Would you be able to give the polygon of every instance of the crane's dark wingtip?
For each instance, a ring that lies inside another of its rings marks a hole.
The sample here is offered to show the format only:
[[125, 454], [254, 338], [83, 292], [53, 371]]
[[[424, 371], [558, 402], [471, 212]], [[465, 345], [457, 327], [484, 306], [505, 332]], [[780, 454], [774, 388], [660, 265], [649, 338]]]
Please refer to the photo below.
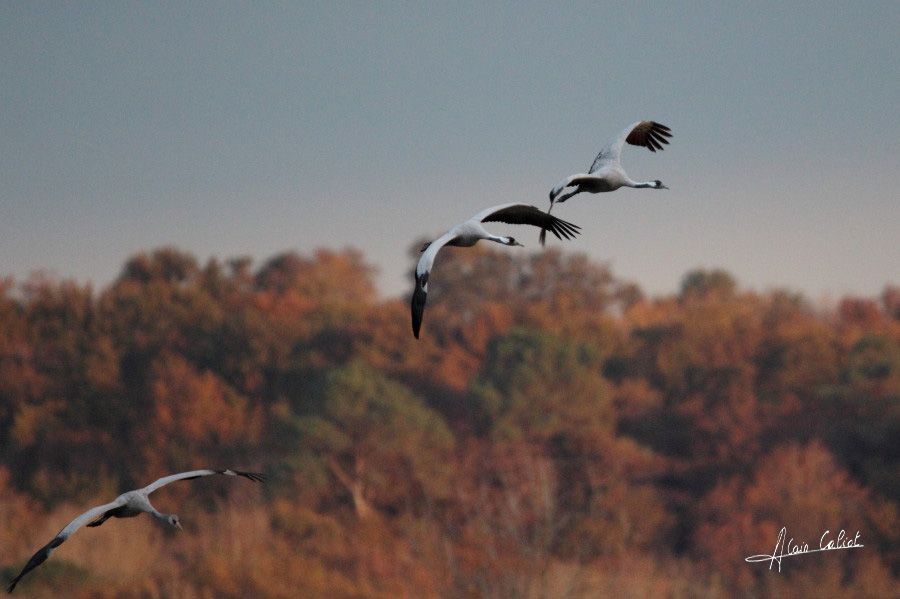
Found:
[[237, 474], [246, 478], [252, 481], [261, 483], [266, 482], [267, 478], [264, 474], [260, 473], [248, 472], [244, 472], [236, 471]]
[[414, 337], [418, 339], [423, 317], [424, 309], [427, 297], [427, 293], [424, 288], [427, 283], [429, 273], [425, 273], [416, 277], [415, 287], [411, 303], [411, 308], [412, 326]]
[[24, 573], [17, 576], [11, 580], [6, 589], [8, 594], [12, 594], [18, 583], [22, 577]]
[[36, 552], [29, 560], [17, 576], [11, 580], [7, 588], [7, 592], [11, 593], [21, 579], [27, 574], [47, 560], [50, 555], [51, 551], [60, 545], [65, 541], [65, 537], [57, 536], [46, 545]]
[[417, 287], [412, 300], [412, 326], [414, 337], [419, 340], [420, 332], [426, 300], [426, 293]]
[[[547, 227], [559, 240], [567, 240], [574, 239], [580, 232], [580, 227], [574, 224], [555, 217], [549, 217], [549, 222], [547, 223]], [[543, 236], [546, 229], [541, 231]]]
[[216, 470], [215, 473], [236, 476], [240, 476], [256, 482], [265, 482], [267, 479], [266, 475], [260, 473], [243, 471], [231, 469], [227, 469], [223, 470]]

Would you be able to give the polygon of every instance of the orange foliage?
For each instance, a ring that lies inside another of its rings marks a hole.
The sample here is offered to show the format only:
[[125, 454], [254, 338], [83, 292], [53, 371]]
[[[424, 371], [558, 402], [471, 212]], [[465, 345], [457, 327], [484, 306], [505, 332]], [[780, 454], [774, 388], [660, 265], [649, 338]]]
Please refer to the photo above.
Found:
[[[174, 467], [203, 466], [196, 456], [202, 456], [205, 448], [255, 442], [258, 438], [262, 421], [259, 411], [210, 371], [200, 372], [178, 355], [163, 354], [151, 368], [150, 394], [154, 412], [146, 430], [146, 445], [150, 450], [146, 455], [150, 472], [160, 472]], [[159, 447], [173, 444], [177, 445], [177, 451], [159, 453]], [[165, 455], [174, 455], [176, 461], [165, 460]]]
[[[187, 531], [175, 534], [143, 516], [79, 531], [16, 590], [29, 596], [140, 597], [329, 597], [888, 596], [897, 588], [899, 468], [895, 446], [900, 420], [900, 292], [889, 284], [879, 298], [846, 298], [829, 312], [788, 291], [749, 293], [723, 270], [688, 272], [679, 293], [652, 299], [585, 256], [549, 250], [531, 255], [478, 246], [442, 252], [435, 267], [420, 341], [411, 336], [409, 299], [376, 296], [373, 269], [355, 249], [278, 254], [254, 270], [250, 258], [199, 261], [174, 247], [143, 253], [127, 260], [117, 281], [103, 291], [38, 276], [20, 286], [0, 279], [0, 549], [7, 578], [81, 509], [174, 471], [206, 466], [260, 469], [270, 476], [265, 485], [216, 477], [172, 485], [152, 496], [162, 511], [178, 511]], [[780, 574], [743, 558], [770, 550], [781, 527], [813, 543], [826, 530], [860, 530], [866, 547], [860, 551], [791, 557]]]

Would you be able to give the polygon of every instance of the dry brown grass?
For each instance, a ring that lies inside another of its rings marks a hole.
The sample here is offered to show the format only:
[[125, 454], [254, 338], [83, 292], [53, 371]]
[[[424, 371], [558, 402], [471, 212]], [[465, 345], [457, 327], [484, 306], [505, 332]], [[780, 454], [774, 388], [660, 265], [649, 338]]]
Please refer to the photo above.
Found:
[[664, 559], [644, 554], [637, 554], [598, 561], [585, 565], [569, 562], [557, 562], [549, 569], [543, 591], [533, 593], [533, 597], [554, 597], [569, 599], [598, 599], [613, 597], [628, 599], [632, 598], [657, 597], [673, 599], [704, 598], [712, 599], [730, 596], [719, 579], [704, 572], [698, 565], [687, 560]]
[[[452, 579], [452, 550], [438, 528], [427, 525], [427, 520], [404, 524], [340, 522], [283, 500], [268, 505], [250, 495], [217, 504], [212, 511], [181, 511], [185, 532], [167, 530], [146, 516], [111, 521], [99, 528], [82, 530], [54, 552], [48, 562], [30, 574], [16, 591], [17, 596], [163, 599], [173, 597], [188, 599], [264, 597], [280, 598], [507, 597], [506, 586], [498, 584], [477, 588]], [[730, 595], [726, 581], [696, 561], [635, 552], [581, 564], [560, 561], [548, 553], [533, 567], [519, 596], [530, 598], [591, 599], [609, 597], [719, 598]], [[19, 568], [34, 551], [45, 543], [82, 508], [65, 504], [44, 515], [22, 496], [4, 491], [0, 498], [0, 545], [7, 570]], [[889, 575], [873, 556], [852, 581], [841, 581], [839, 568], [824, 578], [791, 580], [786, 576], [769, 581], [771, 593], [782, 594], [798, 590], [854, 591], [867, 596], [890, 596]], [[501, 578], [516, 573], [498, 572]]]

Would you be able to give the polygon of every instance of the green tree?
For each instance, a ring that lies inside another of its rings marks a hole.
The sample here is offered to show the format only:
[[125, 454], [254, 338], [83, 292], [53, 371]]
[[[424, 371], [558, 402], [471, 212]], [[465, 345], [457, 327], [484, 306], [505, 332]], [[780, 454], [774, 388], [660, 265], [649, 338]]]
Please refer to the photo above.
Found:
[[688, 272], [682, 279], [680, 293], [682, 299], [688, 299], [694, 297], [705, 297], [713, 295], [722, 298], [728, 298], [733, 296], [737, 286], [734, 277], [726, 271], [721, 269], [704, 270], [700, 269]]
[[424, 499], [439, 500], [450, 492], [450, 461], [454, 440], [439, 414], [428, 408], [408, 388], [387, 378], [360, 362], [354, 362], [349, 365], [327, 371], [319, 389], [313, 391], [288, 417], [288, 422], [298, 436], [298, 462], [319, 473], [318, 480], [324, 471], [331, 475], [331, 481], [351, 497], [356, 514], [363, 519], [378, 511], [385, 512], [396, 511], [409, 502], [415, 503]]
[[602, 376], [602, 351], [596, 347], [540, 332], [518, 329], [491, 342], [482, 368], [471, 389], [472, 404], [482, 419], [484, 431], [497, 440], [514, 440], [523, 439], [545, 442], [557, 435], [591, 436], [612, 430], [616, 423], [606, 384]]
[[818, 396], [819, 430], [839, 459], [860, 479], [885, 496], [896, 502], [900, 502], [900, 447], [896, 441], [900, 436], [900, 342], [881, 335], [866, 335], [851, 347], [842, 375], [842, 384], [824, 388]]
[[195, 257], [174, 247], [162, 247], [149, 254], [143, 253], [138, 254], [127, 260], [120, 275], [119, 281], [133, 281], [143, 283], [159, 280], [171, 283], [186, 283], [194, 279], [199, 273], [199, 267]]

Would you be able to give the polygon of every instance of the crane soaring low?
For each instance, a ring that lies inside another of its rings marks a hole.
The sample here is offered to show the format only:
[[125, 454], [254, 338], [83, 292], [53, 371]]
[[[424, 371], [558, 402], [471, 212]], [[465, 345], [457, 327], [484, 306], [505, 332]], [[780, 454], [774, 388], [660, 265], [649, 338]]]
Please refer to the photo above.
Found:
[[111, 502], [92, 508], [78, 516], [65, 526], [52, 540], [33, 555], [22, 570], [8, 585], [7, 590], [11, 594], [23, 576], [44, 562], [55, 548], [60, 545], [82, 526], [94, 527], [102, 525], [109, 517], [126, 518], [138, 516], [142, 513], [147, 513], [166, 525], [181, 530], [181, 525], [177, 514], [164, 514], [155, 509], [149, 500], [149, 495], [156, 490], [172, 482], [214, 475], [240, 476], [260, 483], [265, 478], [261, 474], [227, 469], [223, 470], [202, 469], [175, 474], [161, 478], [141, 489], [129, 491], [120, 495]]

